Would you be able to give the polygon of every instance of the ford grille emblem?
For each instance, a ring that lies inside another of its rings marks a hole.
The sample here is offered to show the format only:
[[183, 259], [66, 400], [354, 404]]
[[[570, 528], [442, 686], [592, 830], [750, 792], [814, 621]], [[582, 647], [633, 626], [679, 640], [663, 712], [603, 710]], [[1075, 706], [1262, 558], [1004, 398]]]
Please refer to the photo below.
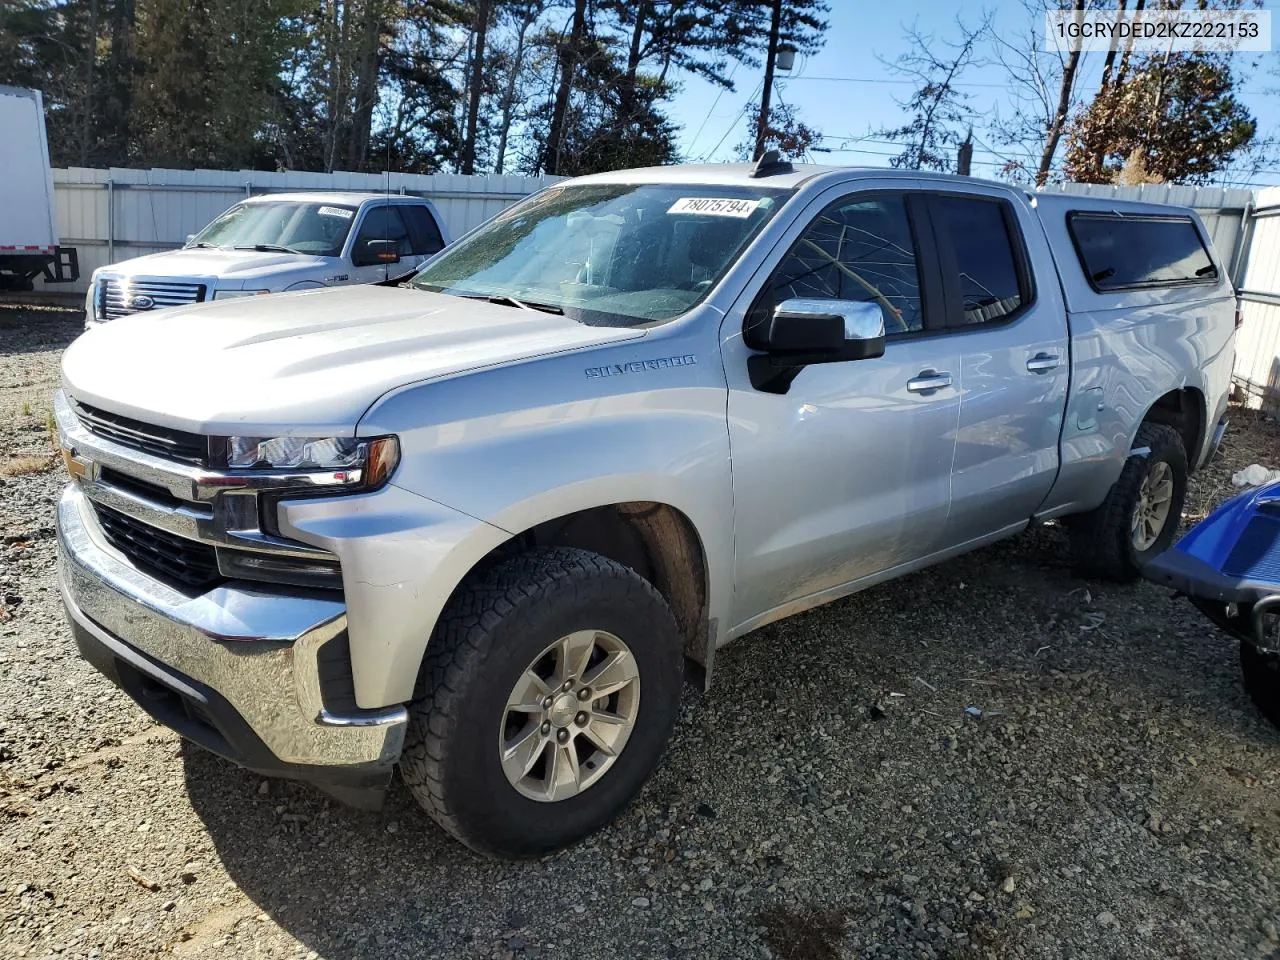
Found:
[[132, 297], [129, 302], [131, 308], [138, 311], [150, 310], [154, 306], [155, 302], [152, 297], [144, 295], [138, 295]]

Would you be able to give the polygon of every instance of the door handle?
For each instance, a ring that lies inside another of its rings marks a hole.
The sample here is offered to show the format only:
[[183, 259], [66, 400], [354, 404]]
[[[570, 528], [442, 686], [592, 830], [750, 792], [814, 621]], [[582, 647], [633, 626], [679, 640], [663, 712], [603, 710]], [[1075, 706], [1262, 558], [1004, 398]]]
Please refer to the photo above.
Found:
[[1062, 362], [1060, 357], [1041, 352], [1027, 361], [1026, 366], [1027, 370], [1034, 373], [1044, 373], [1058, 368]]
[[924, 394], [929, 394], [941, 389], [952, 385], [952, 375], [947, 372], [942, 372], [929, 369], [923, 371], [907, 382], [906, 389], [910, 392]]

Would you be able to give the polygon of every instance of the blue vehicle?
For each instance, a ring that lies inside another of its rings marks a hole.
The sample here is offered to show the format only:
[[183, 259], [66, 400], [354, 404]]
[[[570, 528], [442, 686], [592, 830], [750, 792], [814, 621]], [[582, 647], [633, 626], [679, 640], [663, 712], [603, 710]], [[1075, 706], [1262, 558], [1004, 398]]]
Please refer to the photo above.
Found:
[[1240, 655], [1244, 688], [1269, 721], [1280, 727], [1280, 480], [1242, 493], [1228, 501], [1190, 530], [1175, 546], [1149, 562], [1142, 572], [1148, 580], [1174, 588], [1189, 597], [1211, 620], [1241, 640]]

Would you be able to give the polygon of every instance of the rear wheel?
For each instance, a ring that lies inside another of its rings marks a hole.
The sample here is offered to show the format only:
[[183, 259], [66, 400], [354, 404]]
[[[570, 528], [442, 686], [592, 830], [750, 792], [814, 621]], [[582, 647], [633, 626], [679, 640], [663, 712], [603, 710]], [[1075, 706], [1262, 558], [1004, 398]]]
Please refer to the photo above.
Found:
[[1138, 431], [1133, 448], [1145, 451], [1131, 455], [1103, 504], [1094, 510], [1074, 518], [1069, 527], [1074, 558], [1084, 573], [1119, 581], [1129, 581], [1137, 578], [1146, 562], [1167, 548], [1172, 542], [1179, 524], [1188, 481], [1187, 457], [1180, 434], [1170, 426], [1145, 422]]
[[1271, 723], [1280, 726], [1280, 656], [1262, 653], [1253, 644], [1246, 642], [1241, 644], [1240, 658], [1244, 688], [1257, 707]]
[[554, 548], [534, 551], [501, 564], [453, 597], [431, 640], [410, 719], [401, 766], [403, 778], [418, 801], [443, 828], [476, 851], [502, 856], [528, 856], [574, 842], [611, 820], [632, 799], [657, 764], [677, 715], [682, 682], [683, 655], [674, 617], [658, 592], [632, 569], [586, 550]]

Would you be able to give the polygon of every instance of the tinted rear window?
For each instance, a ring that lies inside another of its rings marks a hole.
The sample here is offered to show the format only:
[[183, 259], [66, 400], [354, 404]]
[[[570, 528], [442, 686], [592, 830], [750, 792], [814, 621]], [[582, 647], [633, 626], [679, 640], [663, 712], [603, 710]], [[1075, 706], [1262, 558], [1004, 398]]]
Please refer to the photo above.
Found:
[[1217, 271], [1192, 220], [1185, 217], [1139, 217], [1074, 213], [1069, 215], [1068, 223], [1082, 267], [1095, 288], [1103, 291], [1127, 288], [1210, 282], [1217, 280]]
[[1004, 205], [1001, 201], [954, 196], [938, 196], [934, 202], [935, 227], [948, 236], [955, 252], [962, 302], [962, 324], [973, 324], [999, 321], [1018, 310], [1027, 299], [1019, 277], [1013, 244], [1004, 213]]

